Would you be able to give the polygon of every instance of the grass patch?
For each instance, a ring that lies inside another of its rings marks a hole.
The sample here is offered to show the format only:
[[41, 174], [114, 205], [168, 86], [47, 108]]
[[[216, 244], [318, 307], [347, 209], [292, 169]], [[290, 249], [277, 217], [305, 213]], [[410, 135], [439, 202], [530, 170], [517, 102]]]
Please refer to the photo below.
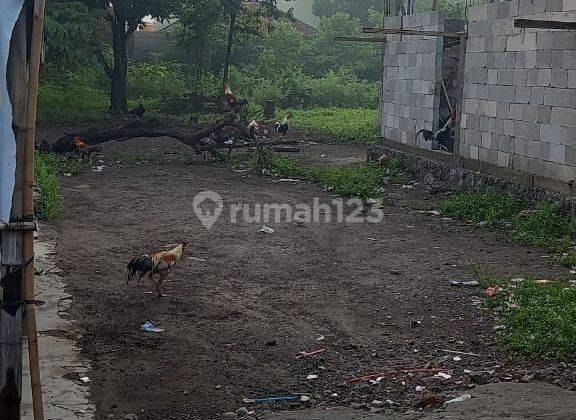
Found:
[[53, 155], [36, 152], [34, 165], [35, 175], [38, 185], [41, 189], [41, 193], [35, 204], [37, 214], [44, 219], [51, 220], [57, 219], [60, 216], [62, 204], [60, 195], [61, 187], [57, 165]]
[[505, 290], [496, 298], [486, 300], [497, 300], [501, 309], [501, 323], [505, 328], [500, 337], [500, 343], [508, 350], [533, 359], [567, 360], [576, 354], [576, 288], [568, 286], [565, 282], [556, 282], [540, 284], [534, 279], [526, 279], [518, 283], [501, 284]]
[[293, 115], [292, 124], [295, 128], [311, 133], [329, 137], [331, 139], [343, 141], [351, 143], [368, 144], [374, 143], [379, 139], [378, 118], [378, 109], [319, 108], [305, 110], [291, 110]]
[[565, 360], [572, 358], [576, 355], [576, 288], [562, 281], [553, 281], [539, 282], [536, 278], [530, 277], [517, 281], [512, 281], [499, 276], [483, 274], [476, 270], [475, 275], [482, 289], [499, 286], [502, 291], [490, 298], [486, 297], [483, 304], [485, 308], [499, 311], [500, 324], [505, 328], [499, 332], [498, 342], [501, 346], [512, 353], [532, 359]]
[[41, 190], [40, 197], [35, 201], [36, 213], [42, 218], [48, 220], [56, 220], [60, 215], [62, 206], [61, 195], [60, 196], [61, 188], [60, 175], [67, 173], [74, 175], [84, 171], [89, 165], [88, 161], [73, 157], [68, 158], [51, 153], [44, 153], [36, 151], [34, 166], [36, 180]]
[[499, 195], [488, 193], [474, 193], [472, 194], [457, 194], [445, 200], [441, 203], [440, 210], [444, 213], [456, 219], [476, 223], [491, 223], [509, 220], [522, 210], [522, 202], [516, 197]]
[[491, 193], [475, 193], [471, 194], [457, 194], [443, 201], [440, 206], [441, 211], [445, 214], [457, 219], [493, 227], [503, 228], [518, 242], [527, 245], [539, 247], [551, 252], [567, 252], [572, 249], [574, 235], [576, 234], [576, 226], [574, 221], [564, 216], [561, 212], [559, 207], [549, 202], [542, 202], [534, 209], [528, 210], [526, 205], [518, 198], [510, 195]]
[[[384, 169], [374, 162], [369, 162], [357, 165], [350, 165], [339, 167], [318, 167], [302, 163], [293, 158], [274, 153], [269, 150], [265, 150], [264, 154], [267, 168], [274, 173], [280, 176], [287, 177], [297, 177], [307, 179], [323, 187], [328, 191], [340, 196], [347, 197], [358, 197], [364, 199], [382, 196], [381, 186], [385, 173]], [[255, 158], [253, 158], [252, 166], [256, 166]]]
[[38, 96], [38, 121], [44, 123], [76, 123], [90, 121], [101, 120], [107, 116], [109, 105], [109, 100], [108, 96], [105, 92], [84, 84], [72, 84], [67, 87], [62, 87], [55, 84], [40, 84]]

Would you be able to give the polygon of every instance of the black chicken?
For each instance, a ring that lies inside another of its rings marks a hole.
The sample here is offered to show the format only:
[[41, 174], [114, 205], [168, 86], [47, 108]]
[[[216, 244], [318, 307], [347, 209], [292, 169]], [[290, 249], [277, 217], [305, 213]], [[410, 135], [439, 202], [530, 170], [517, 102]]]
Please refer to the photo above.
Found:
[[441, 149], [449, 151], [453, 150], [454, 138], [454, 132], [452, 128], [452, 116], [450, 116], [439, 130], [435, 132], [426, 129], [422, 129], [416, 133], [416, 139], [420, 134], [425, 141], [436, 141]]
[[131, 115], [135, 115], [138, 119], [141, 119], [144, 114], [146, 110], [142, 103], [140, 103], [139, 106], [129, 111], [130, 116]]

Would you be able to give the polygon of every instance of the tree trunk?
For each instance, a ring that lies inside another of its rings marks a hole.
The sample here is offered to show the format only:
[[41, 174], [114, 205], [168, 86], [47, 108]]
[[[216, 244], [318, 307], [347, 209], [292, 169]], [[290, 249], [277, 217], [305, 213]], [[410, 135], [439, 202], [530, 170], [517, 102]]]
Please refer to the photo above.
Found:
[[111, 81], [110, 110], [112, 114], [116, 114], [123, 115], [127, 114], [127, 67], [128, 63], [127, 50], [126, 20], [118, 18], [116, 21], [112, 22], [111, 27], [112, 27], [114, 64], [110, 75]]
[[229, 75], [229, 71], [230, 61], [235, 32], [236, 22], [237, 16], [236, 12], [232, 12], [231, 14], [229, 30], [228, 34], [227, 47], [226, 55], [224, 65], [224, 70], [223, 83], [226, 84], [228, 83]]

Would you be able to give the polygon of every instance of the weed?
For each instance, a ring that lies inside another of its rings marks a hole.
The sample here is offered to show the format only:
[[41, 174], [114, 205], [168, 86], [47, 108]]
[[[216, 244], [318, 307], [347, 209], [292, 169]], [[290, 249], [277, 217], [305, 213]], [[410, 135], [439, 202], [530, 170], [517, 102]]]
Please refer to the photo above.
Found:
[[567, 252], [566, 252], [557, 257], [556, 260], [560, 265], [571, 268], [576, 266], [576, 251], [572, 250]]
[[294, 127], [310, 133], [329, 137], [331, 141], [336, 139], [351, 143], [359, 143], [366, 144], [375, 143], [378, 138], [378, 111], [373, 109], [320, 108], [305, 110], [291, 110], [293, 116], [292, 123]]
[[471, 194], [458, 194], [453, 196], [442, 202], [440, 208], [442, 212], [456, 219], [470, 222], [491, 224], [497, 222], [501, 222], [509, 220], [522, 210], [522, 203], [518, 198], [508, 195], [498, 195], [494, 193], [475, 193]]
[[36, 151], [35, 154], [34, 168], [36, 181], [41, 190], [41, 194], [35, 204], [39, 216], [48, 220], [53, 220], [58, 218], [60, 214], [62, 205], [60, 193], [61, 189], [60, 174], [70, 174], [75, 175], [85, 171], [89, 164], [89, 160], [76, 157], [70, 157], [62, 156], [51, 153], [45, 153]]
[[41, 189], [41, 193], [36, 203], [37, 214], [44, 219], [51, 220], [58, 218], [60, 214], [62, 204], [60, 194], [61, 187], [59, 177], [58, 168], [54, 155], [41, 153], [37, 152], [35, 156], [35, 175], [38, 185]]
[[544, 202], [539, 204], [535, 210], [521, 213], [514, 220], [512, 224], [512, 231], [515, 237], [522, 243], [547, 249], [556, 252], [564, 251], [571, 244], [575, 229], [574, 223], [563, 216], [557, 206], [551, 203]]
[[[378, 164], [371, 162], [358, 165], [351, 165], [339, 167], [317, 167], [310, 165], [300, 163], [296, 159], [276, 154], [265, 148], [264, 154], [267, 167], [273, 172], [281, 176], [289, 177], [287, 176], [306, 178], [319, 185], [323, 186], [326, 190], [343, 197], [358, 197], [364, 199], [380, 196], [382, 195], [380, 188], [384, 175], [384, 171]], [[255, 166], [256, 158], [252, 157], [252, 165]]]
[[527, 279], [509, 288], [509, 295], [510, 303], [503, 306], [501, 317], [502, 323], [505, 327], [501, 337], [501, 342], [505, 348], [531, 358], [538, 358], [564, 360], [576, 354], [576, 288], [570, 287], [565, 283], [559, 282], [540, 284], [533, 279]]

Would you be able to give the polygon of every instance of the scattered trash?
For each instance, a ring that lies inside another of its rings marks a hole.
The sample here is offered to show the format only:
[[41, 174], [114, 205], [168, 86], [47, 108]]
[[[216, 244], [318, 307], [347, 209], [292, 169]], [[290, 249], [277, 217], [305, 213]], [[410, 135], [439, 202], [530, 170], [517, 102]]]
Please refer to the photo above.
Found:
[[449, 379], [453, 376], [443, 372], [439, 372], [434, 376], [436, 377], [448, 380]]
[[390, 399], [386, 399], [385, 402], [387, 404], [391, 406], [396, 405], [400, 405], [400, 403], [394, 402], [394, 401]]
[[263, 168], [261, 172], [262, 176], [271, 176], [271, 172], [267, 169]]
[[524, 281], [525, 279], [521, 277], [517, 277], [519, 278], [515, 278], [511, 279], [512, 282], [517, 283]]
[[481, 355], [476, 353], [453, 350], [443, 349], [442, 351], [449, 353], [457, 354], [462, 355], [474, 356], [481, 357]]
[[194, 261], [202, 262], [206, 262], [207, 260], [202, 258], [194, 257], [190, 257], [187, 259]]
[[569, 274], [576, 274], [576, 270], [573, 270], [573, 269], [569, 271]]
[[373, 385], [377, 385], [385, 378], [383, 377], [378, 377], [375, 379], [369, 380], [369, 382]]
[[96, 166], [92, 168], [92, 171], [95, 172], [101, 172], [107, 167], [103, 165], [101, 166]]
[[447, 401], [444, 404], [446, 405], [459, 402], [462, 402], [472, 398], [473, 397], [469, 394], [466, 393], [461, 395], [460, 396]]
[[382, 405], [383, 403], [383, 401], [378, 400], [374, 400], [370, 403], [373, 405]]
[[258, 231], [260, 232], [270, 234], [276, 233], [275, 232], [275, 230], [267, 226], [263, 226], [263, 228]]
[[419, 385], [415, 387], [415, 391], [418, 392], [422, 392], [427, 388], [424, 386], [419, 386]]
[[310, 352], [301, 351], [296, 357], [297, 358], [302, 358], [311, 356], [315, 355], [320, 354], [326, 351], [327, 350], [324, 348]]
[[537, 282], [535, 283], [540, 284], [544, 284], [553, 283], [553, 281], [548, 279], [540, 279], [535, 281]]
[[251, 410], [246, 409], [248, 408], [242, 407], [236, 411], [236, 412], [238, 416], [242, 417], [251, 416], [255, 414], [255, 411]]
[[280, 179], [276, 182], [291, 182], [295, 183], [296, 182], [300, 182], [300, 180], [296, 179], [286, 178], [282, 178], [284, 179]]
[[318, 379], [318, 375], [312, 374], [309, 375], [305, 378], [308, 380], [313, 380]]
[[327, 156], [324, 154], [323, 154], [319, 157], [324, 158]]
[[383, 378], [387, 375], [405, 373], [403, 374], [416, 373], [436, 373], [441, 372], [441, 369], [435, 368], [417, 368], [413, 369], [391, 369], [386, 372], [381, 372], [373, 374], [352, 378], [346, 381], [346, 384], [350, 384], [367, 381], [379, 378]]
[[322, 341], [326, 338], [325, 337], [324, 335], [320, 335], [320, 336], [316, 338], [316, 341]]
[[159, 333], [166, 331], [163, 329], [155, 327], [152, 323], [148, 322], [145, 322], [140, 328], [140, 330], [148, 332]]
[[475, 286], [479, 285], [479, 282], [477, 281], [450, 281], [450, 285], [453, 286]]
[[491, 298], [502, 292], [503, 289], [498, 285], [490, 287], [488, 287], [485, 291], [486, 295], [490, 298]]
[[72, 173], [64, 173], [63, 175], [66, 177], [71, 177], [72, 175]]
[[374, 241], [378, 241], [378, 239], [370, 237], [366, 239], [369, 239], [367, 240]]
[[402, 185], [401, 188], [404, 189], [412, 189], [415, 187], [412, 185]]
[[441, 214], [440, 211], [436, 210], [427, 210], [429, 211], [420, 210], [419, 213], [428, 214], [437, 216]]
[[336, 393], [333, 393], [329, 396], [333, 397], [337, 397], [340, 395]]
[[462, 358], [458, 356], [454, 356], [452, 360], [456, 362], [458, 362], [462, 360]]
[[89, 377], [85, 376], [79, 378], [83, 383], [87, 383], [91, 381]]
[[492, 329], [497, 330], [504, 330], [506, 327], [503, 325], [497, 325]]
[[473, 371], [468, 369], [464, 369], [463, 372], [467, 374], [472, 374], [473, 372]]
[[272, 403], [276, 402], [295, 401], [300, 401], [305, 402], [310, 400], [310, 397], [305, 395], [295, 395], [291, 396], [282, 396], [276, 397], [256, 398], [252, 399], [250, 398], [243, 398], [243, 402], [248, 404], [261, 403]]

